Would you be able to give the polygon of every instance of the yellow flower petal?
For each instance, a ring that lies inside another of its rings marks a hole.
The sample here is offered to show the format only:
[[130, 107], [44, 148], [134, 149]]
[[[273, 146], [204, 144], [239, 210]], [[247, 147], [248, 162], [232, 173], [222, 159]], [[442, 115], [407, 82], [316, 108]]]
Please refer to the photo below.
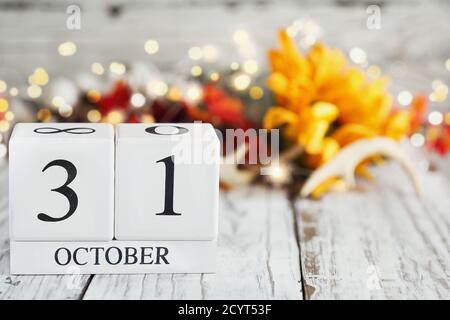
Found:
[[333, 104], [325, 102], [316, 102], [311, 108], [311, 116], [316, 119], [319, 119], [324, 120], [331, 123], [332, 122], [338, 117], [338, 108]]
[[340, 51], [338, 50], [329, 49], [322, 44], [318, 43], [313, 46], [310, 52], [308, 57], [310, 62], [313, 67], [313, 74], [312, 76], [317, 89], [318, 88], [324, 85], [329, 81], [334, 78], [341, 73], [344, 67], [346, 62], [344, 57]]
[[317, 168], [321, 165], [327, 162], [338, 152], [340, 148], [338, 143], [337, 141], [333, 139], [328, 137], [329, 138], [324, 138], [323, 141], [322, 149], [320, 154], [312, 155], [308, 155], [307, 159], [307, 163], [310, 168]]
[[346, 190], [345, 182], [341, 179], [336, 177], [333, 177], [323, 182], [311, 193], [311, 197], [317, 199], [323, 196], [326, 192], [331, 191], [337, 191], [337, 192]]
[[294, 113], [284, 108], [280, 107], [273, 107], [269, 109], [264, 118], [263, 124], [265, 129], [270, 129], [278, 127], [286, 123], [296, 123], [298, 120], [298, 116]]
[[405, 111], [396, 112], [388, 118], [384, 131], [384, 135], [385, 135], [395, 140], [399, 140], [403, 137], [409, 132], [410, 126], [410, 117], [409, 112]]
[[310, 154], [318, 154], [322, 151], [323, 145], [323, 140], [329, 128], [329, 122], [322, 120], [314, 120], [308, 124], [307, 128], [299, 135], [298, 142], [304, 146], [306, 152]]
[[287, 92], [288, 81], [284, 75], [278, 72], [275, 72], [270, 75], [267, 81], [268, 87], [276, 94], [281, 96], [285, 96]]

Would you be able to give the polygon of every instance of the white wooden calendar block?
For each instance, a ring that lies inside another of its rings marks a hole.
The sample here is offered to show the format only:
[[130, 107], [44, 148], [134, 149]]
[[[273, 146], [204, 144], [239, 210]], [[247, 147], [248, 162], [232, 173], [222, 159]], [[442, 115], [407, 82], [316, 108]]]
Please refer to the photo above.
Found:
[[15, 126], [10, 142], [10, 233], [13, 241], [106, 241], [113, 239], [114, 201], [114, 130], [110, 124], [55, 123], [23, 123]]
[[216, 240], [218, 225], [219, 163], [220, 155], [220, 142], [211, 124], [192, 123], [190, 124], [119, 124], [116, 130], [116, 188], [115, 237], [119, 240]]
[[125, 273], [129, 274], [140, 273], [214, 273], [216, 269], [217, 241], [120, 241], [98, 242], [16, 242], [11, 242], [10, 269], [10, 274], [112, 274]]

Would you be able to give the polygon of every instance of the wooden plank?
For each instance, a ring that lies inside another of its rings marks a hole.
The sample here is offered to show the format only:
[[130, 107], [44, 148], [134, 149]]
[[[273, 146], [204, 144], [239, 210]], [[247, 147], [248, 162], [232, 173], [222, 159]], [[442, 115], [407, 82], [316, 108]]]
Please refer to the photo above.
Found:
[[450, 187], [448, 178], [439, 173], [423, 173], [422, 178], [425, 192], [421, 199], [416, 196], [407, 178], [396, 163], [389, 163], [373, 170], [377, 179], [372, 183], [360, 182], [363, 190], [325, 196], [321, 201], [299, 199], [295, 204], [301, 248], [302, 271], [305, 284], [305, 295], [308, 299], [450, 299], [450, 258], [449, 254], [450, 218]]
[[95, 275], [84, 296], [85, 299], [302, 299], [302, 294], [298, 248], [295, 236], [292, 210], [283, 193], [255, 187], [251, 187], [220, 195], [220, 214], [219, 261], [217, 274], [193, 275], [184, 274], [164, 275]]
[[7, 299], [76, 299], [80, 298], [91, 276], [87, 275], [82, 276], [78, 275], [74, 275], [71, 269], [68, 270], [68, 275], [50, 276], [11, 276], [9, 273], [9, 243], [8, 210], [8, 171], [6, 166], [0, 167], [0, 300]]

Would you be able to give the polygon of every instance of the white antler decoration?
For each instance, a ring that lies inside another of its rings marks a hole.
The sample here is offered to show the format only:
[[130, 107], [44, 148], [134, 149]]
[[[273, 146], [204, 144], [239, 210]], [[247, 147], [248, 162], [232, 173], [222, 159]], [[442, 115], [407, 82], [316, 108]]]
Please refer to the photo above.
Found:
[[248, 150], [248, 146], [246, 143], [242, 143], [235, 152], [232, 152], [224, 157], [221, 164], [220, 169], [220, 177], [221, 181], [232, 187], [237, 186], [244, 185], [248, 184], [251, 180], [255, 178], [256, 173], [252, 171], [239, 170], [238, 167], [239, 160], [240, 160], [244, 157]]
[[363, 160], [368, 158], [372, 155], [378, 154], [395, 159], [400, 162], [405, 171], [409, 174], [418, 195], [421, 195], [421, 187], [416, 170], [410, 160], [403, 152], [393, 139], [379, 137], [371, 139], [361, 139], [343, 148], [329, 161], [315, 171], [308, 179], [301, 190], [301, 196], [306, 197], [311, 194], [318, 185], [332, 177], [342, 177], [347, 187], [353, 187], [356, 185], [354, 173], [356, 166]]

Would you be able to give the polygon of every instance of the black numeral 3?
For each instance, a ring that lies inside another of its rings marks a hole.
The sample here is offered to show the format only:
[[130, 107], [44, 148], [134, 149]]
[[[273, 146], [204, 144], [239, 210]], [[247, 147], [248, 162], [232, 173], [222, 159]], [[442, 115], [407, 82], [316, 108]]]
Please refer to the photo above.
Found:
[[77, 174], [77, 170], [75, 166], [70, 162], [66, 160], [59, 159], [50, 162], [43, 168], [42, 172], [44, 172], [49, 168], [55, 166], [59, 166], [63, 168], [67, 171], [67, 179], [65, 183], [60, 187], [50, 190], [56, 192], [57, 192], [63, 195], [68, 199], [69, 203], [69, 211], [63, 216], [58, 218], [52, 217], [44, 213], [40, 213], [37, 215], [38, 219], [48, 222], [56, 222], [65, 220], [69, 218], [76, 211], [78, 204], [78, 198], [75, 192], [68, 186], [75, 178]]

